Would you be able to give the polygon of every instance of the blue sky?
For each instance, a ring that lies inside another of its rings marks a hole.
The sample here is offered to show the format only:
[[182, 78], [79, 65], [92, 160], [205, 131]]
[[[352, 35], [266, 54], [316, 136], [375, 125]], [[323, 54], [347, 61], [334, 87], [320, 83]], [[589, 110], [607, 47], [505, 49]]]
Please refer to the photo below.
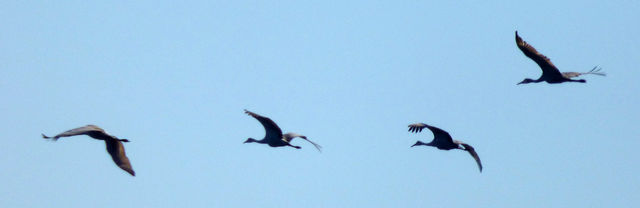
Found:
[[[0, 137], [4, 146], [1, 155], [0, 207], [467, 207], [629, 207], [640, 202], [640, 169], [635, 147], [640, 145], [639, 83], [640, 33], [640, 1], [542, 1], [521, 3], [510, 1], [401, 2], [393, 1], [283, 1], [175, 2], [153, 1], [121, 2], [55, 1], [31, 2], [4, 1], [0, 3], [0, 97]], [[587, 83], [515, 85], [525, 78], [537, 78], [542, 71], [519, 51], [514, 42], [514, 30], [564, 71], [587, 71], [598, 64], [608, 76], [585, 76]], [[88, 124], [97, 124], [114, 135], [133, 141], [124, 145], [137, 176], [132, 177], [115, 166], [104, 149], [104, 143], [84, 136], [67, 138], [54, 142], [42, 140], [39, 133], [54, 134]], [[302, 134], [324, 147], [322, 154], [302, 140], [293, 140], [300, 150], [242, 143], [247, 137], [262, 138], [264, 130], [256, 120], [242, 113], [244, 108], [274, 119], [283, 130]], [[461, 150], [444, 151], [423, 147], [409, 148], [416, 140], [431, 141], [431, 133], [411, 134], [406, 125], [416, 122], [428, 123], [449, 131], [454, 138], [473, 145], [483, 161], [484, 171], [480, 174], [472, 158]]]

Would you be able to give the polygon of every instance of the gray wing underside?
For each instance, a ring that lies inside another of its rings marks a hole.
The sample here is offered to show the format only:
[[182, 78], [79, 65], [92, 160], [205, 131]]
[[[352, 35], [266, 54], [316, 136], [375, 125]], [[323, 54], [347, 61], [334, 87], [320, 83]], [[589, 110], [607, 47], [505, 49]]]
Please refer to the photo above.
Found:
[[43, 134], [42, 133], [43, 138], [47, 139], [51, 138], [55, 140], [59, 139], [61, 137], [67, 137], [79, 135], [83, 135], [87, 134], [91, 132], [101, 133], [106, 135], [106, 134], [103, 129], [97, 126], [93, 125], [89, 125], [81, 127], [72, 129], [59, 134], [53, 137], [49, 137]]
[[298, 137], [303, 139], [307, 141], [313, 145], [317, 150], [321, 152], [321, 150], [322, 146], [308, 139], [306, 136], [294, 133], [287, 133], [283, 136], [283, 140], [288, 143], [290, 143], [293, 139]]
[[566, 78], [570, 78], [577, 77], [583, 75], [590, 74], [602, 76], [606, 76], [606, 73], [600, 72], [601, 70], [602, 69], [597, 66], [587, 72], [563, 72], [562, 75]]

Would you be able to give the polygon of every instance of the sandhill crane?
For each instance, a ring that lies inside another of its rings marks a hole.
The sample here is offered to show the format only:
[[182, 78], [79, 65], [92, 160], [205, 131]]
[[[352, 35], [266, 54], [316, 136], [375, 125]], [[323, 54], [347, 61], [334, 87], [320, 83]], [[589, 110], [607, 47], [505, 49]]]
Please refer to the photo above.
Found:
[[290, 146], [299, 150], [302, 147], [291, 145], [290, 143], [293, 138], [299, 137], [309, 142], [315, 146], [321, 152], [321, 146], [309, 140], [308, 140], [306, 136], [294, 133], [289, 133], [283, 134], [281, 130], [274, 121], [267, 117], [265, 117], [249, 111], [245, 109], [245, 113], [253, 117], [259, 121], [263, 126], [265, 128], [266, 134], [264, 138], [260, 140], [257, 140], [252, 138], [248, 138], [244, 143], [250, 143], [254, 142], [263, 144], [267, 144], [272, 147]]
[[135, 176], [135, 173], [131, 166], [130, 162], [125, 153], [124, 147], [122, 142], [130, 142], [126, 139], [120, 139], [107, 133], [99, 127], [94, 125], [88, 125], [83, 127], [75, 128], [59, 134], [53, 137], [45, 136], [47, 135], [42, 134], [42, 137], [46, 139], [52, 139], [56, 141], [61, 137], [67, 137], [79, 135], [86, 135], [98, 140], [104, 140], [105, 142], [107, 151], [111, 156], [116, 165], [127, 172], [133, 176]]
[[542, 75], [536, 80], [528, 78], [517, 84], [537, 83], [540, 82], [545, 81], [552, 84], [556, 83], [569, 82], [579, 82], [584, 83], [587, 81], [583, 79], [575, 80], [570, 78], [576, 77], [587, 74], [591, 74], [603, 76], [607, 74], [599, 72], [602, 68], [595, 67], [588, 72], [565, 72], [561, 73], [547, 57], [537, 51], [534, 47], [530, 45], [521, 38], [516, 30], [515, 37], [518, 48], [529, 58], [536, 62], [542, 70]]
[[415, 133], [421, 132], [425, 127], [432, 131], [434, 138], [431, 142], [427, 143], [418, 140], [415, 144], [410, 147], [423, 145], [428, 146], [432, 146], [437, 148], [441, 150], [459, 149], [467, 151], [475, 160], [479, 168], [480, 172], [482, 172], [482, 165], [480, 159], [478, 155], [473, 147], [467, 144], [457, 140], [453, 140], [449, 133], [439, 128], [422, 123], [417, 123], [409, 125], [409, 131]]

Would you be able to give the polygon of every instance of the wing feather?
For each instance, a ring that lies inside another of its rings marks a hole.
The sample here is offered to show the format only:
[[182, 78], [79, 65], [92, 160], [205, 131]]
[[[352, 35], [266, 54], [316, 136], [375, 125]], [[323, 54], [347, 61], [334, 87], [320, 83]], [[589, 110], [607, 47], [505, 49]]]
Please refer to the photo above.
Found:
[[481, 161], [478, 155], [473, 147], [465, 143], [460, 143], [464, 148], [465, 151], [469, 152], [469, 153], [475, 160], [476, 161], [480, 171], [481, 173], [483, 168], [481, 162]]
[[107, 139], [105, 141], [107, 152], [109, 153], [113, 160], [116, 165], [127, 172], [133, 176], [135, 176], [135, 173], [127, 156], [126, 156], [124, 147], [121, 141], [114, 139]]
[[301, 136], [299, 137], [307, 141], [313, 145], [314, 145], [314, 146], [317, 150], [321, 152], [321, 150], [322, 146], [319, 145], [312, 141], [306, 138], [308, 137], [305, 136]]
[[433, 133], [434, 137], [433, 141], [436, 143], [440, 143], [442, 144], [449, 143], [453, 143], [453, 140], [449, 133], [439, 128], [422, 123], [417, 123], [409, 125], [409, 131], [413, 132], [415, 133], [420, 132], [425, 128], [427, 128]]
[[562, 76], [559, 70], [554, 65], [549, 58], [538, 52], [534, 47], [530, 45], [521, 38], [516, 31], [516, 37], [515, 37], [518, 48], [529, 58], [536, 62], [543, 71], [543, 75], [550, 76], [560, 77]]
[[274, 138], [278, 138], [278, 139], [282, 138], [282, 131], [275, 122], [271, 120], [271, 119], [252, 112], [245, 109], [245, 113], [253, 117], [259, 121], [263, 126], [265, 129], [266, 134], [265, 137], [270, 139]]
[[79, 135], [86, 135], [90, 133], [100, 134], [104, 134], [106, 136], [111, 137], [111, 136], [107, 134], [104, 130], [97, 126], [93, 125], [89, 125], [81, 127], [72, 129], [59, 134], [53, 137], [49, 137], [43, 134], [42, 133], [43, 138], [47, 139], [52, 138], [53, 140], [57, 140], [61, 137], [67, 137]]
[[414, 123], [416, 124], [411, 124], [407, 127], [409, 127], [409, 131], [415, 133], [421, 132], [425, 127], [426, 129], [427, 124], [421, 123]]
[[295, 133], [288, 132], [290, 133], [286, 133], [283, 137], [283, 141], [289, 143], [295, 138], [299, 137], [307, 141], [313, 145], [317, 150], [321, 152], [321, 148], [323, 147], [314, 142], [308, 139], [306, 136]]

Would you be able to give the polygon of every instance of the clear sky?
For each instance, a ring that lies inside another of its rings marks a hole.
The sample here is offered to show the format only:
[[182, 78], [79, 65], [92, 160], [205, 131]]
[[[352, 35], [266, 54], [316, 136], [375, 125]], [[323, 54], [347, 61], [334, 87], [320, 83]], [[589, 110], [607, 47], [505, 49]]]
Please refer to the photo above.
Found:
[[[640, 76], [640, 1], [461, 1], [231, 1], [223, 2], [105, 1], [0, 1], [0, 138], [3, 146], [0, 155], [0, 207], [445, 207], [631, 207], [640, 203], [640, 160], [636, 152], [640, 142], [640, 84], [636, 81]], [[525, 78], [538, 78], [541, 69], [518, 50], [514, 40], [515, 29], [529, 43], [554, 61], [561, 71], [587, 71], [598, 64], [608, 76], [586, 75], [587, 83], [515, 85]], [[132, 177], [114, 165], [102, 142], [83, 136], [65, 138], [55, 142], [41, 139], [40, 133], [53, 134], [93, 123], [120, 137], [132, 140], [124, 145], [137, 176]], [[322, 154], [301, 139], [292, 141], [303, 149], [273, 148], [258, 144], [242, 144], [249, 137], [262, 138], [265, 132], [259, 122], [243, 113], [243, 108], [274, 119], [285, 132], [301, 133], [324, 147]], [[431, 141], [432, 133], [409, 134], [407, 124], [422, 122], [448, 130], [454, 138], [473, 145], [482, 159], [484, 170], [481, 174], [472, 158], [464, 151], [410, 146], [418, 140]]]

